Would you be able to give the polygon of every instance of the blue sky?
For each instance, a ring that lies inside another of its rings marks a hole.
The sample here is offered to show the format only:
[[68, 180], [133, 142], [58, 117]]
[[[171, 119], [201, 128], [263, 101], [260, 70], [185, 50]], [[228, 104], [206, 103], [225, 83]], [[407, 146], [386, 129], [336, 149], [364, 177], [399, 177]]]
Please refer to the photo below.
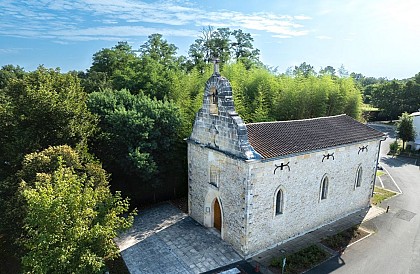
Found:
[[0, 65], [11, 64], [23, 66], [27, 70], [34, 70], [40, 63], [48, 67], [60, 67], [63, 71], [74, 70], [85, 70], [90, 67], [93, 54], [103, 48], [109, 48], [116, 45], [118, 41], [127, 41], [136, 49], [147, 40], [147, 36], [153, 33], [160, 33], [170, 42], [179, 47], [178, 54], [187, 55], [189, 45], [200, 35], [200, 30], [205, 26], [239, 28], [254, 35], [254, 46], [261, 50], [261, 60], [266, 64], [277, 68], [283, 73], [287, 68], [305, 62], [314, 66], [316, 70], [329, 65], [338, 68], [343, 64], [347, 70], [361, 73], [367, 76], [394, 78], [400, 79], [411, 77], [420, 71], [420, 0], [325, 0], [290, 1], [276, 0], [264, 1], [176, 0], [155, 1], [121, 0], [0, 0]]

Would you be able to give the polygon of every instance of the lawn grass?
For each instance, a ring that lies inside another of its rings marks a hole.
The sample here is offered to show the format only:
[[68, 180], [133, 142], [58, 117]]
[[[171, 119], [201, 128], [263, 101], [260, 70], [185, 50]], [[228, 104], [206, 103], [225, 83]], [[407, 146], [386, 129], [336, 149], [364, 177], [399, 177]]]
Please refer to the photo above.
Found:
[[377, 176], [379, 177], [385, 174], [386, 173], [380, 170], [377, 170], [376, 175]]
[[374, 194], [372, 198], [371, 199], [371, 204], [376, 205], [378, 205], [383, 201], [395, 195], [396, 195], [396, 193], [382, 188], [380, 187], [375, 186], [374, 190]]
[[368, 235], [369, 233], [361, 229], [357, 226], [355, 226], [348, 229], [326, 238], [321, 241], [321, 243], [330, 248], [336, 251], [340, 252], [350, 244]]
[[[301, 273], [312, 268], [313, 267], [326, 260], [331, 255], [321, 248], [316, 245], [312, 245], [294, 253], [286, 256], [286, 264], [284, 273], [289, 274]], [[283, 257], [279, 257], [272, 260], [271, 264], [270, 264], [272, 272], [276, 273], [280, 273], [281, 271], [283, 261]]]

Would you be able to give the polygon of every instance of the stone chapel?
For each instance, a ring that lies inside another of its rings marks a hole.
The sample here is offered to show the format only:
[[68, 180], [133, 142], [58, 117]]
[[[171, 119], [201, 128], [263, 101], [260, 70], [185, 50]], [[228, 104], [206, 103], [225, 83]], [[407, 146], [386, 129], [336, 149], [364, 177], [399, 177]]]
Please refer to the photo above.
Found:
[[304, 234], [347, 215], [369, 206], [374, 184], [380, 145], [383, 134], [345, 115], [300, 120], [256, 123], [245, 124], [235, 110], [231, 86], [228, 80], [220, 75], [216, 63], [213, 75], [206, 82], [202, 107], [196, 115], [192, 133], [188, 139], [189, 215], [204, 226], [213, 227], [219, 231], [222, 239], [231, 244], [238, 253], [247, 258], [299, 235]]

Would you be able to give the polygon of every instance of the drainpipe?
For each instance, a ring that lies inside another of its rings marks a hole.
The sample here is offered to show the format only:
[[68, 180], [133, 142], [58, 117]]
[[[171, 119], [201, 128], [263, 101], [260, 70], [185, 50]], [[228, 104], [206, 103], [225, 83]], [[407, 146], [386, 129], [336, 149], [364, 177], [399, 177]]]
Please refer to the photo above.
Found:
[[372, 190], [371, 197], [373, 197], [374, 193], [374, 188], [376, 185], [376, 177], [377, 169], [379, 162], [380, 151], [382, 142], [386, 140], [387, 137], [384, 137], [384, 139], [379, 140], [379, 146], [377, 155], [376, 164], [374, 172], [374, 177]]

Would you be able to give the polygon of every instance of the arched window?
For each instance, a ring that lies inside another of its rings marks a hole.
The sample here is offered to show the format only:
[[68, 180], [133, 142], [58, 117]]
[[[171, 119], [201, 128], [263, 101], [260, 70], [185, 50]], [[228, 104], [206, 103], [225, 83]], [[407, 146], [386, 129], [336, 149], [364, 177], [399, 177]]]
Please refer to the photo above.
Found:
[[282, 190], [281, 189], [277, 191], [276, 198], [276, 215], [283, 214], [284, 195]]
[[326, 176], [324, 176], [321, 182], [321, 191], [320, 196], [321, 200], [325, 199], [327, 198], [328, 190], [328, 177]]
[[216, 87], [212, 86], [210, 89], [210, 114], [217, 115], [218, 113], [218, 93]]
[[355, 186], [355, 187], [359, 187], [361, 186], [362, 178], [362, 168], [363, 167], [359, 166], [356, 173]]

